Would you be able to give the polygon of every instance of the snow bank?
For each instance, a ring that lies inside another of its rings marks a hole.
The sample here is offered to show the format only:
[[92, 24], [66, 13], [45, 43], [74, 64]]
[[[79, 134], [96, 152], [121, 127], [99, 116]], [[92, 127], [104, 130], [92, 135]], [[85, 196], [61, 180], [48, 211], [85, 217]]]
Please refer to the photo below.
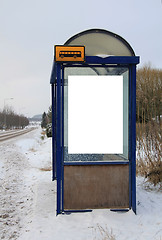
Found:
[[117, 240], [160, 240], [162, 237], [162, 219], [161, 215], [162, 209], [162, 193], [155, 189], [150, 191], [146, 186], [143, 178], [137, 177], [137, 216], [131, 211], [124, 213], [120, 212], [116, 213], [109, 210], [94, 210], [88, 213], [81, 213], [63, 214], [56, 217], [56, 182], [51, 182], [51, 139], [41, 139], [41, 129], [39, 129], [4, 144], [0, 145], [1, 157], [0, 173], [2, 173], [0, 180], [3, 186], [0, 202], [3, 202], [2, 213], [0, 213], [1, 235], [1, 239], [36, 240], [83, 240], [112, 239], [107, 236], [113, 236]]

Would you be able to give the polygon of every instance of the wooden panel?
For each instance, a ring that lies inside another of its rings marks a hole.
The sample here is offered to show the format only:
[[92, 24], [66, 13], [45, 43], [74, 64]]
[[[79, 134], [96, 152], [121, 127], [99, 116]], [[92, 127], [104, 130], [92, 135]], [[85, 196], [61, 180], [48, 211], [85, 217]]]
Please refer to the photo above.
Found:
[[67, 210], [87, 209], [108, 208], [129, 208], [129, 165], [92, 165], [90, 166], [84, 165], [82, 166], [64, 166], [64, 209]]

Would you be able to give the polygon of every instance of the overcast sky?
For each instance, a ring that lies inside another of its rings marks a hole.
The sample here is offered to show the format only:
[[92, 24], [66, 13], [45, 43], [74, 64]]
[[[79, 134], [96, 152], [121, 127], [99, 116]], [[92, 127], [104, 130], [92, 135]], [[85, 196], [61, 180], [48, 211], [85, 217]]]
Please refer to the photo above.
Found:
[[161, 0], [86, 0], [79, 1], [75, 0], [8, 0], [0, 0], [0, 109], [2, 110], [5, 104], [11, 106], [18, 113], [22, 113], [28, 116], [32, 116], [36, 114], [41, 114], [45, 111], [47, 112], [51, 102], [50, 77], [53, 59], [53, 46], [56, 44], [62, 44], [72, 36], [82, 31], [93, 28], [101, 28], [115, 33], [126, 39], [140, 58], [140, 67], [150, 62], [154, 68], [162, 68], [162, 4]]

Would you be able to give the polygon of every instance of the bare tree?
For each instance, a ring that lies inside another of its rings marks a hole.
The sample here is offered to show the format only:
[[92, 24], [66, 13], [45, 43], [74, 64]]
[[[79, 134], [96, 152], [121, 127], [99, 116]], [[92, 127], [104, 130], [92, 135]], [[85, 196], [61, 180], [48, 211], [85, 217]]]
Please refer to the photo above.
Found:
[[25, 116], [16, 114], [12, 109], [13, 108], [5, 107], [1, 113], [0, 111], [0, 129], [6, 129], [19, 128], [23, 128], [29, 124], [29, 120]]

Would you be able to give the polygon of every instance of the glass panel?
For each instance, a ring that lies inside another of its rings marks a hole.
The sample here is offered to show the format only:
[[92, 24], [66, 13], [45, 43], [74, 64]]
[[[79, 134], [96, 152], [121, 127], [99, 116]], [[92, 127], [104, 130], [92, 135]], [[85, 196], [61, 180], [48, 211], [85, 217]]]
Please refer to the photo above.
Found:
[[128, 158], [128, 68], [109, 68], [89, 67], [85, 68], [81, 67], [77, 68], [65, 68], [64, 91], [64, 161], [114, 161], [127, 160]]
[[74, 36], [68, 40], [65, 44], [66, 45], [78, 45], [85, 46], [85, 50], [86, 56], [95, 56], [104, 55], [123, 56], [134, 56], [134, 52], [130, 45], [122, 38], [120, 36], [110, 32], [103, 30], [95, 30], [91, 30], [82, 32]]

